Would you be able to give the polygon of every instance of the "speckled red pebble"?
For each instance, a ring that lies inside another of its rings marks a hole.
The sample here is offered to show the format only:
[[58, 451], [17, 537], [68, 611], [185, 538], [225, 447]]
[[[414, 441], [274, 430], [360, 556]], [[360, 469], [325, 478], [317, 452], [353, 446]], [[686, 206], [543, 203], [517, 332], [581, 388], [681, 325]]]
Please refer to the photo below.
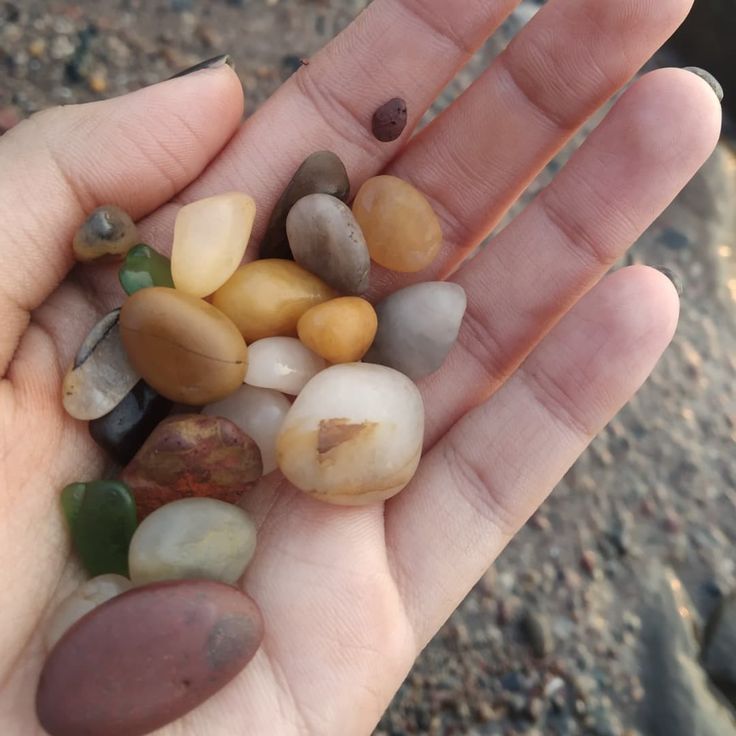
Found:
[[375, 112], [372, 119], [372, 131], [376, 139], [382, 142], [391, 142], [399, 138], [406, 126], [408, 115], [406, 102], [401, 98], [393, 98], [379, 107]]
[[263, 469], [260, 451], [255, 442], [230, 420], [213, 416], [184, 414], [171, 417], [161, 422], [151, 434], [121, 475], [135, 497], [139, 520], [164, 504], [186, 497], [208, 497], [236, 504], [241, 496], [262, 474]]
[[262, 618], [255, 602], [235, 588], [218, 582], [186, 580], [153, 584], [131, 590], [101, 605], [71, 627], [52, 650], [42, 670], [36, 697], [36, 709], [40, 723], [51, 736], [142, 736], [181, 717], [218, 691], [237, 675], [253, 657], [261, 642], [263, 634]]

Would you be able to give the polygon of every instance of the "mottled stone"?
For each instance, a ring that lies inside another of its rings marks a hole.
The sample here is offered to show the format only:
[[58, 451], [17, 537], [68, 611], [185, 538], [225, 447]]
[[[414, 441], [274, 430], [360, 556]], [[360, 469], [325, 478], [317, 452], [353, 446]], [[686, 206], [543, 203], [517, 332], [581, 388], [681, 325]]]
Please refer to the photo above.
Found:
[[302, 316], [297, 326], [299, 339], [311, 350], [331, 363], [345, 363], [359, 361], [369, 348], [376, 334], [377, 326], [376, 312], [369, 302], [357, 297], [341, 297], [315, 306]]
[[174, 289], [153, 287], [138, 291], [127, 299], [122, 308], [120, 319], [121, 336], [131, 363], [148, 384], [170, 400], [194, 406], [206, 404], [223, 398], [237, 389], [243, 380], [247, 364], [247, 349], [238, 329], [226, 316], [207, 302]]
[[79, 261], [85, 262], [105, 258], [122, 258], [132, 246], [138, 242], [138, 235], [136, 227], [131, 218], [125, 211], [115, 205], [107, 205], [95, 209], [87, 218], [75, 235], [73, 243], [74, 256]]
[[154, 584], [133, 589], [97, 607], [69, 630], [49, 655], [42, 671], [36, 695], [36, 711], [41, 724], [51, 736], [141, 736], [178, 719], [221, 689], [241, 671], [257, 651], [263, 636], [262, 617], [255, 603], [236, 588], [212, 581], [174, 581]]
[[171, 275], [171, 264], [169, 259], [162, 255], [146, 244], [139, 244], [131, 248], [119, 270], [119, 280], [123, 289], [127, 294], [131, 294], [141, 289], [156, 286], [173, 288], [174, 284]]
[[413, 477], [421, 457], [424, 429], [424, 409], [421, 396], [415, 384], [402, 374], [387, 367], [358, 363], [350, 363], [330, 367], [317, 375], [305, 386], [287, 415], [277, 441], [277, 451], [279, 466], [286, 478], [299, 488], [315, 498], [337, 504], [362, 505], [386, 499], [398, 493]]
[[120, 309], [109, 313], [98, 322], [85, 339], [76, 356], [72, 366], [65, 376], [62, 386], [62, 399], [65, 410], [72, 416], [81, 420], [95, 419], [108, 413], [118, 404], [133, 387], [140, 377], [129, 360], [122, 342], [119, 327]]
[[139, 526], [131, 541], [129, 555], [130, 579], [137, 585], [165, 580], [184, 579], [208, 579], [233, 584], [241, 577], [256, 549], [256, 528], [247, 513], [235, 505], [210, 498], [185, 498], [165, 505], [150, 514]]
[[143, 381], [139, 381], [117, 406], [109, 413], [90, 422], [88, 426], [91, 437], [120, 464], [124, 465], [129, 462], [155, 428], [169, 413], [173, 405], [171, 401], [162, 396]]
[[92, 576], [114, 573], [127, 576], [128, 546], [137, 524], [135, 503], [128, 487], [123, 482], [102, 480], [82, 484], [78, 483], [67, 486], [62, 492], [61, 502], [69, 527], [73, 545], [83, 565]]
[[242, 261], [250, 236], [256, 212], [255, 202], [250, 196], [237, 192], [228, 192], [196, 201], [182, 207], [176, 216], [171, 261], [172, 276], [177, 289], [196, 297], [203, 297], [212, 293], [230, 278]]
[[277, 468], [276, 453], [276, 438], [291, 404], [282, 393], [269, 389], [252, 386], [246, 384], [222, 401], [209, 405], [203, 410], [203, 414], [222, 417], [230, 420], [254, 440], [260, 449], [264, 474], [270, 473]]
[[234, 322], [248, 343], [267, 337], [278, 336], [295, 336], [297, 323], [302, 314], [315, 305], [338, 295], [319, 278], [293, 262], [276, 259], [255, 261], [242, 266], [213, 296], [213, 304]]
[[245, 379], [246, 383], [252, 386], [272, 389], [291, 395], [297, 395], [311, 378], [326, 367], [326, 362], [295, 338], [287, 337], [273, 337], [259, 340], [250, 345], [250, 360]]
[[400, 272], [418, 272], [429, 266], [438, 254], [442, 243], [442, 232], [439, 220], [425, 196], [409, 183], [393, 176], [382, 175], [368, 179], [361, 187], [353, 203], [353, 213], [362, 230], [372, 259], [385, 268]]
[[283, 192], [272, 213], [260, 247], [260, 258], [292, 258], [286, 230], [286, 221], [288, 213], [298, 200], [310, 194], [323, 193], [347, 202], [350, 190], [350, 182], [344, 165], [337, 155], [329, 151], [319, 151], [309, 156], [301, 165]]
[[128, 578], [115, 574], [107, 574], [95, 577], [83, 583], [57, 606], [44, 629], [44, 640], [46, 647], [50, 650], [61, 638], [71, 626], [99, 605], [128, 590], [133, 586]]
[[392, 142], [399, 138], [406, 126], [407, 122], [407, 105], [405, 100], [397, 97], [390, 100], [379, 107], [375, 112], [372, 118], [372, 131], [375, 138], [382, 142]]
[[365, 292], [369, 286], [370, 256], [362, 233], [349, 207], [339, 199], [325, 194], [313, 194], [300, 199], [292, 208], [287, 217], [286, 226], [290, 246], [295, 261], [339, 292], [345, 294], [359, 295]]
[[131, 462], [123, 471], [121, 477], [130, 487], [134, 494], [141, 519], [164, 504], [186, 497], [210, 497], [236, 504], [241, 495], [262, 475], [262, 463], [259, 450], [255, 442], [227, 419], [211, 416], [183, 414], [171, 417], [158, 425]]
[[413, 285], [396, 292], [377, 304], [378, 328], [374, 342], [364, 358], [366, 362], [386, 365], [404, 373], [415, 381], [434, 372], [441, 366], [457, 338], [467, 303], [464, 289], [457, 284], [446, 282], [427, 282]]

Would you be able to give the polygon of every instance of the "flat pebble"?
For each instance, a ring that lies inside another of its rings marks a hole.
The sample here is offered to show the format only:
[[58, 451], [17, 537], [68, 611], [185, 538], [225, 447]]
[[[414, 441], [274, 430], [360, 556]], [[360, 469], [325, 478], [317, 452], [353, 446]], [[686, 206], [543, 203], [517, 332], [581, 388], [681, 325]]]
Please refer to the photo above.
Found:
[[51, 649], [73, 624], [99, 605], [132, 588], [132, 583], [128, 578], [115, 574], [108, 574], [95, 577], [83, 583], [58, 605], [46, 625], [44, 632], [44, 639], [47, 649]]
[[405, 100], [397, 97], [390, 100], [379, 107], [374, 113], [372, 120], [372, 131], [375, 138], [382, 142], [392, 142], [399, 138], [406, 126], [407, 122], [407, 105]]
[[250, 359], [245, 381], [248, 385], [272, 389], [291, 395], [297, 395], [311, 378], [326, 367], [324, 359], [314, 353], [298, 340], [290, 337], [271, 337], [256, 341], [250, 345]]
[[184, 579], [208, 579], [233, 584], [243, 573], [256, 549], [256, 527], [245, 511], [235, 505], [210, 498], [185, 498], [165, 505], [150, 514], [139, 526], [131, 541], [129, 555], [130, 578], [137, 585], [165, 580]]
[[42, 726], [52, 736], [142, 736], [181, 717], [221, 689], [238, 674], [253, 657], [263, 639], [263, 621], [257, 606], [250, 598], [231, 586], [211, 581], [176, 581], [153, 584], [131, 590], [97, 607], [70, 629], [49, 655], [42, 670], [36, 696], [36, 712]]
[[120, 403], [110, 413], [89, 422], [88, 427], [90, 434], [97, 444], [105, 450], [117, 463], [124, 465], [130, 461], [159, 422], [166, 418], [173, 407], [173, 403], [159, 394], [143, 381], [139, 381]]
[[213, 304], [234, 322], [248, 343], [267, 337], [278, 336], [295, 336], [297, 323], [302, 314], [315, 305], [337, 296], [336, 292], [320, 279], [294, 262], [276, 259], [254, 261], [243, 266], [213, 295]]
[[109, 313], [98, 322], [85, 339], [76, 356], [72, 366], [65, 376], [62, 385], [62, 399], [65, 410], [72, 416], [81, 420], [89, 420], [98, 418], [106, 414], [119, 404], [140, 378], [129, 360], [122, 342], [119, 327], [120, 310], [116, 309]]
[[128, 487], [123, 482], [106, 480], [85, 483], [73, 483], [64, 488], [61, 495], [62, 508], [67, 519], [73, 546], [86, 570], [93, 576], [111, 573], [127, 576], [128, 545], [137, 525], [135, 501]]
[[138, 242], [138, 236], [137, 229], [130, 216], [122, 209], [113, 205], [105, 205], [94, 210], [80, 227], [73, 240], [73, 251], [76, 259], [83, 262], [106, 258], [122, 258], [132, 246]]
[[141, 519], [162, 505], [187, 497], [210, 497], [236, 504], [241, 496], [262, 474], [262, 463], [259, 449], [255, 442], [230, 421], [220, 417], [182, 414], [170, 417], [158, 425], [133, 459], [122, 472], [121, 477], [133, 491]]
[[362, 230], [372, 259], [385, 268], [400, 272], [417, 272], [429, 266], [438, 254], [442, 243], [442, 230], [438, 219], [426, 197], [409, 183], [393, 176], [382, 175], [368, 179], [360, 188], [353, 203], [353, 212]]
[[254, 440], [260, 449], [264, 474], [270, 473], [277, 468], [276, 453], [276, 438], [291, 404], [281, 392], [245, 384], [233, 394], [221, 401], [207, 406], [202, 413], [206, 415], [222, 417], [228, 419], [238, 426], [243, 432]]
[[363, 234], [349, 207], [339, 199], [326, 194], [313, 194], [300, 199], [292, 208], [287, 217], [286, 226], [289, 242], [295, 261], [339, 292], [344, 294], [359, 295], [368, 289], [370, 270], [370, 257]]
[[440, 368], [456, 340], [467, 305], [466, 293], [460, 285], [447, 282], [426, 282], [409, 286], [396, 292], [377, 304], [378, 328], [374, 342], [364, 359], [366, 362], [386, 365], [404, 373], [414, 380], [418, 380]]
[[146, 244], [136, 244], [127, 254], [119, 270], [119, 280], [123, 289], [127, 294], [131, 294], [143, 288], [158, 286], [173, 288], [174, 284], [171, 275], [171, 264], [169, 259], [162, 255]]
[[131, 363], [148, 384], [161, 394], [173, 401], [195, 406], [219, 400], [236, 390], [243, 381], [247, 364], [247, 348], [236, 326], [223, 314], [207, 302], [177, 290], [160, 287], [152, 287], [135, 292], [124, 303], [120, 317], [121, 336]]
[[196, 201], [182, 207], [176, 215], [171, 261], [172, 276], [177, 289], [197, 297], [203, 297], [212, 293], [230, 278], [242, 261], [250, 236], [256, 212], [255, 202], [250, 196], [237, 192], [228, 192]]
[[413, 477], [421, 457], [424, 429], [424, 409], [421, 396], [415, 384], [404, 375], [387, 367], [358, 363], [331, 366], [317, 375], [305, 386], [287, 415], [277, 441], [279, 467], [290, 482], [313, 497], [336, 504], [361, 505], [386, 499], [398, 493]]
[[287, 215], [296, 202], [305, 196], [316, 193], [322, 193], [334, 196], [346, 202], [350, 191], [350, 182], [344, 165], [337, 155], [329, 151], [319, 151], [309, 156], [301, 165], [285, 188], [272, 213], [260, 247], [260, 258], [292, 258], [286, 230]]
[[299, 339], [315, 353], [331, 363], [345, 363], [359, 361], [369, 348], [376, 334], [377, 324], [376, 312], [369, 302], [357, 297], [341, 297], [323, 303], [312, 308], [301, 317], [297, 327]]

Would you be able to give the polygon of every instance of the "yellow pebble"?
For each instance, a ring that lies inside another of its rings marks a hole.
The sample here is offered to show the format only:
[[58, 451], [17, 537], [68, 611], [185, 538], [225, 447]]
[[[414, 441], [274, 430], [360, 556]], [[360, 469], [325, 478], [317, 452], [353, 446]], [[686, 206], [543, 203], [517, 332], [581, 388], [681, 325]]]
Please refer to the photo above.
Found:
[[300, 319], [297, 327], [299, 339], [311, 350], [333, 364], [355, 362], [361, 359], [373, 342], [377, 329], [377, 315], [370, 303], [358, 297], [339, 297], [310, 308]]
[[407, 182], [392, 176], [382, 175], [368, 179], [359, 190], [353, 204], [353, 213], [362, 230], [372, 259], [383, 267], [400, 272], [416, 272], [424, 269], [437, 257], [442, 241], [442, 231], [438, 218], [424, 195]]
[[213, 294], [212, 303], [235, 323], [248, 344], [268, 336], [297, 336], [297, 324], [301, 316], [312, 307], [337, 296], [336, 292], [321, 280], [292, 261], [277, 259], [264, 259], [251, 262], [239, 268], [225, 284]]

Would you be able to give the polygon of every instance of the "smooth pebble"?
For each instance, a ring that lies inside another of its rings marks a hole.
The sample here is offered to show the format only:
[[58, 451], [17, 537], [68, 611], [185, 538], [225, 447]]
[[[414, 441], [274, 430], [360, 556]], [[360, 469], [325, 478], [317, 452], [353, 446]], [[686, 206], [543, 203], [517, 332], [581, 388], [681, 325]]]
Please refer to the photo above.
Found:
[[382, 142], [392, 142], [399, 138], [406, 126], [407, 122], [407, 105], [405, 100], [397, 97], [390, 100], [379, 107], [374, 113], [372, 120], [372, 131], [375, 138]]
[[256, 341], [250, 347], [248, 370], [244, 380], [248, 385], [272, 389], [291, 395], [297, 395], [311, 378], [326, 367], [324, 359], [312, 352], [296, 338], [286, 337], [271, 337]]
[[137, 229], [130, 216], [122, 209], [114, 205], [106, 205], [97, 208], [88, 216], [75, 235], [73, 242], [73, 250], [75, 258], [79, 261], [85, 262], [104, 258], [108, 259], [121, 258], [138, 242], [138, 236]]
[[124, 291], [129, 295], [143, 288], [158, 286], [173, 288], [174, 284], [171, 275], [171, 264], [169, 259], [162, 255], [146, 244], [139, 244], [131, 248], [119, 270], [119, 281]]

